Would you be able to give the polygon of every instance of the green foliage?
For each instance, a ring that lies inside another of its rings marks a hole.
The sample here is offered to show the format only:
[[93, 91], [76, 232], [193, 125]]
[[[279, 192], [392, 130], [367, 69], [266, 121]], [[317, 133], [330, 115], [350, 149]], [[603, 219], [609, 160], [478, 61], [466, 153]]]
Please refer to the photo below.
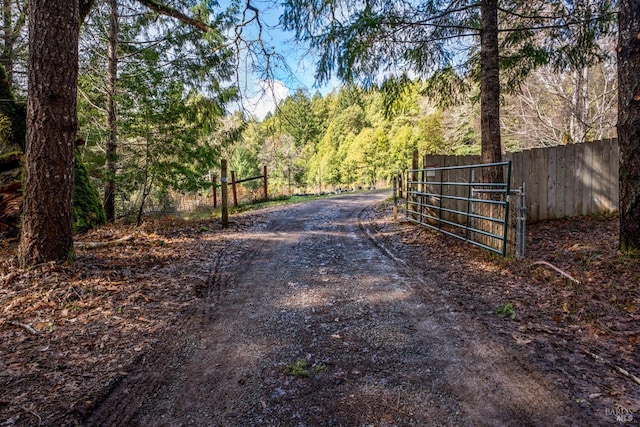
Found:
[[432, 74], [430, 78], [426, 80], [426, 84], [422, 89], [422, 93], [434, 100], [440, 108], [445, 108], [454, 107], [463, 104], [467, 101], [475, 86], [471, 84], [470, 80], [463, 75], [450, 64]]
[[[482, 26], [480, 8], [481, 2], [466, 2], [427, 0], [419, 2], [401, 1], [392, 4], [385, 2], [355, 2], [348, 0], [311, 1], [303, 0], [285, 0], [282, 20], [286, 29], [294, 31], [298, 40], [304, 40], [321, 53], [315, 76], [321, 82], [328, 82], [334, 75], [346, 82], [359, 81], [369, 87], [378, 80], [390, 80], [392, 89], [409, 74], [430, 80], [430, 93], [448, 104], [460, 100], [459, 95], [469, 90], [468, 82], [479, 78], [479, 37]], [[558, 69], [574, 68], [600, 61], [603, 57], [598, 41], [614, 28], [616, 3], [611, 1], [591, 2], [571, 2], [552, 0], [545, 2], [499, 1], [496, 6], [499, 11], [501, 68], [506, 77], [507, 89], [513, 89], [532, 70], [541, 65], [551, 63]]]
[[508, 318], [515, 319], [516, 316], [514, 308], [512, 304], [513, 303], [508, 303], [499, 307], [494, 310], [494, 313], [504, 318]]
[[[225, 30], [234, 23], [227, 11], [217, 13], [218, 5], [197, 0], [179, 0], [171, 5], [212, 25], [206, 33], [179, 22], [171, 17], [151, 12], [137, 1], [127, 5], [127, 12], [120, 16], [118, 39], [119, 43], [118, 84], [115, 100], [117, 107], [117, 147], [116, 196], [121, 200], [115, 205], [126, 213], [144, 210], [145, 203], [151, 201], [155, 207], [168, 207], [170, 203], [170, 191], [194, 192], [210, 188], [210, 173], [218, 168], [221, 152], [230, 141], [237, 141], [244, 124], [228, 126], [223, 122], [226, 104], [237, 97], [237, 89], [227, 83], [233, 76], [233, 57], [224, 36]], [[104, 182], [105, 149], [110, 130], [105, 128], [104, 108], [106, 97], [103, 80], [106, 72], [106, 40], [101, 30], [108, 26], [109, 11], [106, 4], [97, 3], [91, 12], [83, 29], [80, 57], [79, 98], [78, 103], [79, 121], [86, 144], [81, 153], [92, 176]]]
[[419, 83], [411, 79], [407, 75], [403, 75], [397, 78], [393, 76], [383, 82], [379, 89], [382, 95], [384, 116], [387, 118], [392, 118], [401, 115], [405, 115], [416, 114], [419, 110], [417, 101], [418, 93], [413, 87]]
[[2, 65], [0, 65], [0, 152], [7, 152], [16, 150], [17, 148], [24, 149], [26, 130], [26, 108], [24, 104], [16, 102], [15, 97], [7, 79], [6, 71]]
[[74, 171], [73, 216], [73, 227], [75, 232], [83, 232], [106, 223], [106, 217], [99, 194], [92, 182], [82, 161], [76, 156]]
[[306, 359], [300, 359], [293, 363], [285, 366], [284, 373], [288, 375], [299, 377], [309, 377], [310, 373], [307, 368], [308, 368], [308, 363]]
[[[429, 98], [422, 95], [422, 84], [418, 81], [411, 82], [405, 81], [392, 88], [390, 83], [381, 89], [373, 87], [368, 90], [348, 85], [323, 97], [316, 94], [310, 101], [304, 92], [298, 92], [282, 102], [276, 112], [261, 123], [254, 123], [245, 130], [243, 141], [236, 145], [233, 164], [236, 171], [258, 169], [262, 163], [268, 166], [272, 188], [286, 187], [289, 182], [300, 191], [316, 191], [375, 186], [382, 182], [389, 183], [392, 177], [409, 167], [412, 151], [417, 148], [421, 154], [477, 154], [480, 150], [476, 131], [477, 115], [476, 107], [468, 102], [446, 110], [436, 107]], [[296, 120], [304, 115], [305, 120]], [[390, 94], [384, 91], [398, 91]]]

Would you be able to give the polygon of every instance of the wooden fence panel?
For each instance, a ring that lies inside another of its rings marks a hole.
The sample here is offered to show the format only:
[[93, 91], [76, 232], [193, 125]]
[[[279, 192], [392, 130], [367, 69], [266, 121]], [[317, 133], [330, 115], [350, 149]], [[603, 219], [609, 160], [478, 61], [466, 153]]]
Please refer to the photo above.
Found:
[[589, 190], [588, 189], [590, 182], [588, 182], [586, 172], [587, 168], [585, 162], [585, 156], [584, 149], [576, 149], [574, 163], [575, 161], [576, 177], [575, 182], [578, 184], [574, 190], [575, 196], [575, 207], [573, 213], [576, 215], [582, 215], [587, 209], [585, 202], [587, 198], [586, 194]]
[[585, 215], [592, 212], [593, 189], [592, 185], [593, 175], [593, 144], [589, 144], [584, 146], [580, 153], [583, 167], [581, 173], [580, 178], [584, 191], [583, 190], [582, 209], [580, 214]]
[[[506, 153], [505, 160], [512, 160], [512, 171], [511, 186], [515, 189], [525, 183], [528, 220], [533, 221], [617, 210], [619, 199], [618, 189], [619, 149], [616, 139], [571, 145], [533, 149], [515, 153]], [[476, 164], [480, 163], [480, 156], [439, 156], [426, 156], [426, 165], [439, 167]], [[461, 176], [453, 171], [443, 172], [443, 180], [463, 182], [469, 180], [468, 176]], [[451, 189], [455, 195], [464, 195], [465, 187]], [[478, 181], [482, 178], [476, 177]]]
[[572, 174], [567, 174], [567, 162], [568, 160], [566, 146], [558, 146], [556, 150], [554, 150], [556, 154], [556, 162], [555, 177], [553, 186], [555, 187], [555, 209], [550, 210], [550, 216], [557, 215], [564, 217], [566, 214], [566, 205], [565, 186], [569, 184], [569, 182], [573, 180]]
[[522, 178], [523, 169], [520, 167], [516, 167], [516, 165], [521, 166], [521, 156], [518, 156], [519, 153], [506, 153], [503, 159], [505, 161], [512, 161], [511, 179], [510, 184], [513, 189], [517, 188], [521, 186], [523, 181]]
[[548, 183], [549, 179], [548, 168], [549, 161], [548, 159], [549, 155], [547, 150], [535, 150], [535, 154], [536, 176], [534, 191], [535, 191], [534, 196], [538, 201], [538, 211], [539, 219], [548, 219]]
[[593, 193], [592, 197], [593, 199], [593, 210], [598, 211], [605, 210], [608, 205], [605, 187], [607, 186], [606, 172], [605, 170], [606, 164], [608, 167], [608, 148], [603, 144], [593, 145], [594, 150], [593, 161], [594, 174], [592, 183]]
[[615, 139], [611, 144], [611, 167], [610, 174], [613, 178], [613, 182], [610, 184], [614, 187], [611, 191], [611, 197], [612, 211], [617, 211], [619, 204], [619, 184], [618, 180], [619, 174], [619, 166], [620, 152], [619, 145]]
[[599, 150], [596, 154], [594, 151], [594, 179], [593, 185], [594, 191], [594, 212], [603, 212], [617, 210], [617, 197], [613, 195], [618, 193], [614, 189], [618, 184], [617, 180], [618, 174], [613, 175], [610, 171], [617, 171], [617, 164], [619, 161], [617, 155], [614, 155], [614, 145], [604, 143], [593, 146]]
[[564, 199], [563, 210], [558, 212], [558, 216], [568, 216], [572, 215], [576, 208], [576, 193], [575, 189], [578, 188], [579, 182], [578, 176], [576, 173], [576, 148], [575, 144], [571, 144], [564, 147], [563, 173], [563, 177], [561, 182], [563, 195]]
[[552, 214], [551, 213], [556, 211], [557, 207], [556, 202], [557, 180], [557, 172], [556, 168], [557, 162], [557, 149], [545, 150], [547, 161], [547, 178], [546, 182], [547, 192], [545, 216], [547, 218], [551, 218]]

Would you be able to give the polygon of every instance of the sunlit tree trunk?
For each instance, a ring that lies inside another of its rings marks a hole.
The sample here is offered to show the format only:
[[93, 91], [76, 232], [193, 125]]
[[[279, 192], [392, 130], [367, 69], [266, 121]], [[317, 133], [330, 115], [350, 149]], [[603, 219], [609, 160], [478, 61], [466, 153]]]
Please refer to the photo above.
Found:
[[108, 47], [107, 87], [106, 100], [106, 123], [109, 135], [106, 147], [105, 182], [104, 191], [104, 206], [106, 217], [108, 222], [113, 222], [115, 218], [115, 204], [117, 149], [117, 134], [116, 111], [115, 99], [117, 84], [118, 52], [118, 7], [117, 0], [109, 0], [110, 14], [110, 21]]
[[[499, 67], [498, 32], [498, 11], [497, 0], [481, 0], [481, 15], [482, 27], [480, 32], [481, 52], [480, 50], [481, 72], [481, 156], [483, 163], [494, 163], [502, 161], [501, 146], [500, 119], [500, 90]], [[503, 180], [503, 173], [502, 168], [486, 168], [484, 180], [488, 182], [499, 182]]]
[[27, 135], [26, 140], [23, 221], [19, 251], [20, 265], [26, 267], [44, 262], [65, 260], [73, 257], [72, 222], [73, 165], [77, 126], [76, 107], [78, 64], [78, 0], [29, 0], [30, 17], [29, 22], [29, 82], [27, 112]]
[[622, 251], [628, 253], [638, 253], [640, 249], [640, 0], [621, 0], [619, 7], [618, 72], [618, 123], [617, 127], [620, 150], [620, 173], [619, 177], [620, 199], [620, 235], [619, 246]]

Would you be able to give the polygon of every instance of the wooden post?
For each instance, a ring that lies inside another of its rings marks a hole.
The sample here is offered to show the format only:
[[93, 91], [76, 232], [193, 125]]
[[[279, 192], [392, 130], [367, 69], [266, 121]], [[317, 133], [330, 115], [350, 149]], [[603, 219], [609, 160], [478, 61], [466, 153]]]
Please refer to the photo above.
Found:
[[213, 205], [214, 209], [217, 208], [217, 177], [218, 176], [214, 175], [212, 177], [212, 185], [213, 201]]
[[221, 179], [220, 177], [221, 185], [221, 200], [222, 208], [221, 206], [222, 219], [222, 227], [225, 228], [228, 226], [228, 207], [227, 194], [228, 190], [227, 185], [228, 180], [227, 175], [227, 162], [225, 159], [221, 159]]
[[265, 164], [263, 167], [263, 183], [264, 199], [267, 200], [268, 200], [268, 189], [267, 182], [268, 184], [267, 173], [267, 167]]
[[236, 208], [238, 207], [237, 192], [235, 175], [235, 171], [231, 170], [231, 182], [232, 192], [234, 207]]
[[403, 199], [403, 174], [401, 173], [399, 174], [398, 175], [398, 195], [400, 199]]

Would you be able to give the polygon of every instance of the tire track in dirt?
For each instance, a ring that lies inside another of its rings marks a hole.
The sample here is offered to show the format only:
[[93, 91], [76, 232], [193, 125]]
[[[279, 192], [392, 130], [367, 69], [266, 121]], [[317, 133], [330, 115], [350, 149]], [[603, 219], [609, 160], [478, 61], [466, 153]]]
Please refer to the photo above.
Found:
[[297, 426], [337, 425], [572, 425], [581, 418], [569, 400], [559, 395], [542, 376], [523, 367], [515, 354], [496, 343], [485, 328], [446, 299], [429, 278], [417, 275], [396, 259], [364, 225], [363, 209], [386, 196], [381, 192], [340, 197], [286, 208], [269, 214], [269, 221], [242, 235], [221, 255], [212, 257], [211, 277], [203, 291], [203, 304], [177, 324], [134, 373], [115, 386], [87, 422], [91, 425], [220, 425], [276, 425]]
[[90, 414], [82, 416], [76, 415], [76, 420], [84, 425], [122, 426], [129, 425], [141, 406], [145, 405], [149, 398], [173, 379], [183, 364], [190, 357], [196, 333], [205, 325], [216, 321], [217, 315], [216, 307], [219, 303], [226, 289], [231, 286], [228, 266], [234, 264], [234, 260], [248, 255], [245, 242], [241, 239], [233, 239], [231, 235], [222, 250], [218, 242], [211, 243], [207, 254], [200, 260], [200, 264], [185, 272], [185, 277], [190, 283], [186, 284], [185, 289], [192, 288], [194, 293], [201, 299], [199, 303], [185, 310], [176, 320], [174, 324], [159, 337], [152, 349], [139, 355], [131, 366], [127, 367], [128, 375], [119, 377], [111, 383], [106, 385], [101, 394], [95, 397], [95, 405]]

